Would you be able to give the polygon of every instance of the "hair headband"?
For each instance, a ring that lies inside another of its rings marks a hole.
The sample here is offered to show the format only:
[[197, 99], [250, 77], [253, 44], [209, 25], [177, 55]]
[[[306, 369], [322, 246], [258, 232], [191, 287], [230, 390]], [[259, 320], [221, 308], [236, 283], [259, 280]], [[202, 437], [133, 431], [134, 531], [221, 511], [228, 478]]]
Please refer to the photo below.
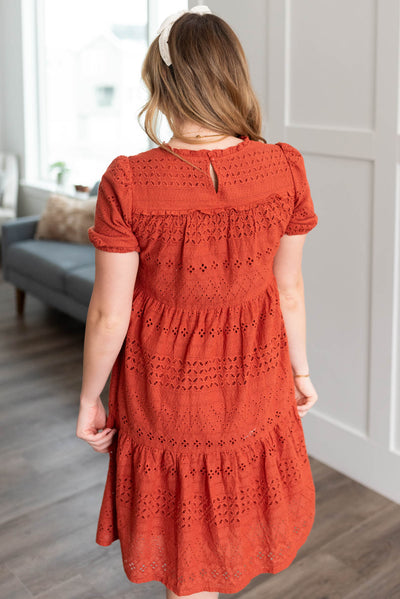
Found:
[[160, 34], [159, 36], [159, 48], [161, 56], [165, 63], [169, 66], [172, 64], [168, 46], [168, 39], [170, 31], [174, 22], [184, 14], [187, 13], [207, 14], [212, 14], [212, 12], [207, 6], [203, 5], [198, 5], [189, 10], [182, 10], [172, 14], [165, 19], [161, 24], [156, 34]]

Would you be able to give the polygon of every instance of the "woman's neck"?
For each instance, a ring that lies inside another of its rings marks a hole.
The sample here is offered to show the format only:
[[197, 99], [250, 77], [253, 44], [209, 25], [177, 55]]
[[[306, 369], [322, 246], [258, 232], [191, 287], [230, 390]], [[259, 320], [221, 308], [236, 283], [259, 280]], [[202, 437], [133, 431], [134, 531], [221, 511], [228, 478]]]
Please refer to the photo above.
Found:
[[168, 143], [171, 147], [197, 149], [209, 149], [218, 148], [222, 149], [236, 144], [241, 142], [241, 140], [235, 136], [227, 135], [219, 133], [214, 130], [203, 127], [195, 123], [187, 122], [180, 126], [180, 134], [183, 136], [194, 139], [198, 139], [198, 142], [186, 142], [182, 139], [173, 135]]

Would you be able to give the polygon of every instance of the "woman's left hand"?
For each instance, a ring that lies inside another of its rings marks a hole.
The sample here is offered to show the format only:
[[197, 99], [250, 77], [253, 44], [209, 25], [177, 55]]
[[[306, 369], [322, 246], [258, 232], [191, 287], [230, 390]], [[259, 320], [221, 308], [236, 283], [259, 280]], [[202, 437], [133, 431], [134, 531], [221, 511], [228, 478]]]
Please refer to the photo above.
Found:
[[89, 443], [94, 450], [101, 453], [108, 453], [110, 447], [114, 436], [116, 432], [116, 429], [105, 428], [106, 422], [106, 411], [99, 396], [96, 402], [91, 404], [81, 400], [76, 431], [76, 436], [81, 439]]

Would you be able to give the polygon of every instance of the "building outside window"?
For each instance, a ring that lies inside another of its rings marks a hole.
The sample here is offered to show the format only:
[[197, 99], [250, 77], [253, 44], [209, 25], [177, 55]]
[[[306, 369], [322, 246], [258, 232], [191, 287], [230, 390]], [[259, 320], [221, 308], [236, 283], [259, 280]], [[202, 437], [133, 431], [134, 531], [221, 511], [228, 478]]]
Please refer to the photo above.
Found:
[[[42, 180], [55, 180], [49, 168], [53, 162], [64, 162], [71, 170], [68, 177], [70, 183], [91, 186], [99, 179], [112, 159], [121, 154], [130, 155], [150, 149], [150, 142], [138, 123], [137, 114], [147, 99], [148, 93], [141, 79], [141, 67], [149, 44], [155, 36], [157, 28], [166, 16], [179, 10], [188, 8], [188, 2], [179, 0], [78, 0], [36, 0], [36, 46], [37, 66], [38, 142], [37, 179]], [[170, 134], [168, 126], [162, 125], [166, 137]]]

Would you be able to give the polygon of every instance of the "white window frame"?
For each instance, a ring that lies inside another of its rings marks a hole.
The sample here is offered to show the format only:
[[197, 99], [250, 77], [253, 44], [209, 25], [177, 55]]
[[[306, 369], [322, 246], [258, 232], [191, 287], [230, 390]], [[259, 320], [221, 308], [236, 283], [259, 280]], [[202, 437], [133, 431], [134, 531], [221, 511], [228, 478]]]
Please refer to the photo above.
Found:
[[[46, 136], [45, 128], [46, 124], [45, 114], [46, 110], [45, 104], [46, 98], [43, 87], [44, 79], [41, 67], [44, 62], [39, 40], [44, 38], [42, 28], [43, 19], [37, 17], [43, 9], [43, 0], [22, 0], [22, 43], [24, 106], [25, 148], [25, 178], [24, 183], [36, 187], [40, 187], [47, 190], [55, 187], [48, 178]], [[165, 9], [165, 0], [147, 0], [148, 23], [147, 28], [147, 43], [154, 39], [160, 23], [160, 17], [163, 13], [162, 4]], [[148, 139], [148, 150], [156, 145]]]

